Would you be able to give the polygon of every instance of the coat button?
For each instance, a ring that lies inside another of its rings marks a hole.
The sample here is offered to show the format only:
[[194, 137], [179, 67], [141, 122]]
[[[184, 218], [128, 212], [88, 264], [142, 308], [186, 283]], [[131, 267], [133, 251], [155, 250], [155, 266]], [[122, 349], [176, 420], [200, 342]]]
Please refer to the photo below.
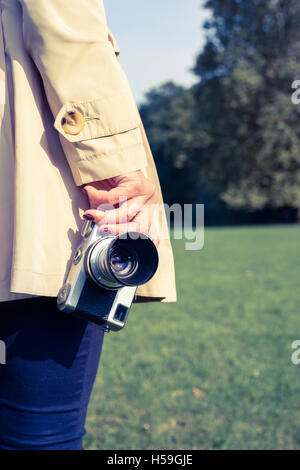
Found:
[[61, 121], [62, 128], [66, 134], [76, 135], [79, 134], [82, 130], [84, 126], [84, 118], [82, 114], [78, 111], [70, 111], [66, 113], [65, 114]]

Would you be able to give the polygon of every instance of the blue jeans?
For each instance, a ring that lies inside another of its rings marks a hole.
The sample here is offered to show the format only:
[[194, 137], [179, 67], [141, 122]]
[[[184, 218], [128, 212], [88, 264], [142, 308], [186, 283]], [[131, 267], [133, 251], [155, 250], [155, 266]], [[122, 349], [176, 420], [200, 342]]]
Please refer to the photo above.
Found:
[[56, 308], [56, 298], [46, 297], [32, 298], [0, 303], [0, 339], [6, 343], [6, 364], [0, 364], [0, 449], [51, 449], [82, 450], [82, 438], [85, 433], [84, 427], [87, 409], [100, 358], [104, 332], [95, 324], [65, 314]]

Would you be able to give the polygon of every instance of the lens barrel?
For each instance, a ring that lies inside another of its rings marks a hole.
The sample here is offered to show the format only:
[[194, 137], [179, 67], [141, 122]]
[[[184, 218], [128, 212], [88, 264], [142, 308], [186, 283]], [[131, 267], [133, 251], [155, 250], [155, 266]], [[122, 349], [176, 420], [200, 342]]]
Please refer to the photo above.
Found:
[[125, 286], [138, 286], [147, 282], [152, 278], [156, 271], [158, 266], [158, 252], [152, 240], [144, 234], [137, 232], [127, 232], [117, 236], [111, 237], [101, 238], [94, 243], [88, 253], [86, 265], [87, 271], [94, 281], [105, 288], [116, 289]]

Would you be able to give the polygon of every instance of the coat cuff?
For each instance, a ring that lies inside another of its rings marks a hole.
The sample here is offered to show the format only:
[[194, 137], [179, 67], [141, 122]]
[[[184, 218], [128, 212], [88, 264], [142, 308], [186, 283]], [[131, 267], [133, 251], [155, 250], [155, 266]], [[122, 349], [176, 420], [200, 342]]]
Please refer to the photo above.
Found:
[[[68, 103], [62, 106], [55, 118], [54, 126], [58, 132], [62, 146], [72, 172], [76, 186], [124, 174], [132, 171], [141, 169], [147, 166], [147, 158], [140, 128], [141, 121], [137, 108], [132, 102], [129, 94], [119, 93], [89, 101], [72, 103]], [[66, 117], [75, 115], [80, 117], [80, 122], [70, 121], [70, 127], [65, 127]]]
[[[129, 93], [111, 93], [110, 95], [97, 98], [93, 100], [81, 102], [72, 102], [64, 104], [57, 113], [54, 124], [55, 129], [69, 142], [78, 142], [112, 135], [127, 131], [138, 127], [140, 122], [140, 117], [137, 108], [133, 104]], [[82, 120], [81, 126], [74, 125], [74, 132], [67, 132], [64, 123], [67, 116], [75, 112]]]
[[128, 131], [110, 136], [74, 143], [69, 142], [61, 136], [60, 138], [63, 149], [66, 156], [76, 185], [78, 186], [128, 173], [132, 171], [139, 170], [146, 167], [148, 163], [140, 129], [136, 128]]

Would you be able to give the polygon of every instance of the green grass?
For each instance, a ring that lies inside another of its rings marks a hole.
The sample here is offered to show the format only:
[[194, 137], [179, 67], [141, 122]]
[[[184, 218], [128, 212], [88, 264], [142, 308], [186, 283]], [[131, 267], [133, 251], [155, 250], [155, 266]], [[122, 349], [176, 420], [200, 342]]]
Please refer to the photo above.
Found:
[[184, 251], [184, 241], [174, 241], [179, 302], [175, 304], [155, 304], [133, 305], [125, 330], [106, 335], [100, 366], [88, 413], [85, 442], [87, 449], [300, 449], [300, 367], [291, 363], [291, 341], [300, 338], [300, 227], [292, 226], [258, 227], [210, 229], [205, 230], [205, 248], [200, 251]]

